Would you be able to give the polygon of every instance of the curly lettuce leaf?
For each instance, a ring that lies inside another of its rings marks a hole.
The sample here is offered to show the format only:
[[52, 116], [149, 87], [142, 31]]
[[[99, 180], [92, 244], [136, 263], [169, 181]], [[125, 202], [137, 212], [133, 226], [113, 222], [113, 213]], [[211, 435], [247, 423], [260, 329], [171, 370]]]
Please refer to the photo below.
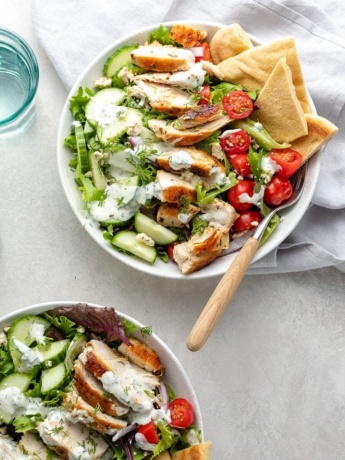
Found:
[[166, 27], [162, 25], [160, 25], [157, 29], [153, 30], [149, 35], [147, 39], [148, 43], [152, 43], [155, 41], [157, 41], [163, 45], [165, 45], [182, 46], [170, 38], [170, 30]]
[[12, 423], [15, 428], [16, 433], [26, 433], [24, 432], [35, 430], [38, 424], [43, 421], [41, 414], [34, 414], [36, 415], [24, 416], [16, 417]]
[[95, 93], [91, 89], [79, 87], [78, 91], [76, 95], [71, 97], [69, 101], [70, 103], [70, 110], [75, 120], [79, 121], [83, 123], [86, 121], [85, 109], [86, 105]]
[[0, 349], [0, 380], [14, 371], [14, 366], [11, 358], [8, 351], [4, 349]]
[[63, 316], [74, 322], [87, 328], [91, 331], [97, 333], [104, 334], [108, 342], [120, 340], [129, 345], [129, 341], [125, 334], [123, 326], [116, 313], [115, 309], [111, 307], [91, 307], [84, 303], [79, 303], [69, 307], [58, 307], [49, 311], [49, 315], [53, 317], [58, 317]]

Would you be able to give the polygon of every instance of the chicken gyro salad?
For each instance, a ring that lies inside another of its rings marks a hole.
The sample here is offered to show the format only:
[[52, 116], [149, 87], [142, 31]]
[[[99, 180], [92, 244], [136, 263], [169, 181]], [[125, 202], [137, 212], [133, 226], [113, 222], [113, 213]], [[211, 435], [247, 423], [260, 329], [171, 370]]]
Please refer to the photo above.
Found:
[[[308, 137], [308, 128], [326, 120], [311, 115], [294, 41], [291, 37], [265, 46], [254, 46], [249, 36], [236, 24], [221, 29], [209, 40], [206, 32], [187, 25], [177, 24], [169, 28], [162, 25], [150, 33], [145, 44], [127, 44], [118, 49], [105, 60], [103, 71], [92, 88], [82, 87], [69, 100], [74, 122], [64, 144], [75, 153], [70, 162], [80, 189], [88, 218], [102, 230], [104, 238], [117, 250], [135, 256], [153, 264], [157, 258], [175, 261], [183, 274], [195, 272], [232, 249], [232, 241], [255, 228], [271, 208], [287, 200], [292, 192], [291, 177], [318, 147], [337, 130], [333, 125], [317, 139]], [[272, 219], [261, 242], [265, 242], [280, 222], [280, 217], [276, 215]]]
[[150, 326], [141, 328], [119, 315], [110, 307], [93, 307], [83, 303], [59, 307], [37, 315], [21, 316], [1, 332], [0, 355], [0, 459], [55, 460], [62, 459], [77, 460], [120, 459], [135, 460], [157, 458], [178, 460], [182, 452], [188, 460], [188, 452], [209, 449], [209, 443], [201, 442], [201, 432], [195, 424], [195, 411], [190, 401], [177, 395], [165, 380], [165, 367], [157, 353], [146, 343], [145, 338], [152, 333]]

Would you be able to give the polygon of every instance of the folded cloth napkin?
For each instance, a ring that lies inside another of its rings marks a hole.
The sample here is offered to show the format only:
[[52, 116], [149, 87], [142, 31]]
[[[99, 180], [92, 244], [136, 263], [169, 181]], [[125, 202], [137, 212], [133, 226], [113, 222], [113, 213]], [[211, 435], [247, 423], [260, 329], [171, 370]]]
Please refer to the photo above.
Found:
[[[333, 0], [330, 7], [326, 0], [320, 0], [317, 4], [311, 0], [246, 0], [239, 2], [235, 0], [166, 0], [160, 2], [156, 0], [128, 0], [121, 2], [110, 0], [85, 0], [81, 1], [61, 0], [33, 0], [33, 22], [38, 37], [66, 87], [70, 89], [76, 79], [90, 61], [104, 48], [120, 37], [145, 26], [172, 20], [216, 21], [224, 24], [239, 23], [248, 32], [266, 42], [286, 36], [295, 36], [306, 84], [314, 101], [318, 113], [336, 124], [340, 129], [339, 133], [324, 149], [321, 156], [321, 172], [311, 204], [303, 218], [288, 238], [274, 251], [251, 266], [248, 273], [257, 274], [301, 271], [333, 265], [345, 272], [345, 152], [345, 133], [342, 129], [345, 124], [345, 89], [343, 84], [345, 72], [345, 18], [345, 7], [342, 0]], [[319, 6], [323, 1], [328, 13]]]

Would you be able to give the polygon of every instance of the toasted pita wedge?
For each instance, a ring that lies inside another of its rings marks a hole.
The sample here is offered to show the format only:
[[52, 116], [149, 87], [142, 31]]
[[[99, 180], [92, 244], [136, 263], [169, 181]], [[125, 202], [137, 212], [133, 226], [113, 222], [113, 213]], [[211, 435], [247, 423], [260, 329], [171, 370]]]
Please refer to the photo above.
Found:
[[211, 442], [207, 441], [202, 443], [194, 445], [186, 449], [179, 451], [172, 455], [172, 460], [209, 460], [210, 456]]
[[250, 48], [254, 46], [250, 39], [248, 35], [242, 28], [240, 25], [235, 23], [221, 29], [216, 32], [210, 43], [210, 48], [213, 62], [217, 64], [230, 57], [237, 55]]
[[295, 89], [293, 85], [291, 72], [287, 64], [285, 56], [279, 60], [261, 91], [255, 104], [259, 108], [253, 112], [252, 118], [261, 122], [272, 138], [278, 142], [290, 142], [308, 133], [306, 118], [299, 101], [297, 98]]
[[301, 67], [296, 48], [294, 37], [288, 37], [283, 39], [277, 40], [266, 45], [258, 46], [249, 49], [236, 56], [227, 59], [221, 62], [218, 66], [223, 75], [225, 80], [234, 83], [240, 84], [246, 89], [251, 91], [263, 88], [272, 71], [280, 58], [286, 56], [286, 61], [291, 71], [293, 83], [295, 87], [297, 97], [301, 104], [304, 113], [310, 113], [310, 109], [307, 92], [304, 82]]
[[306, 114], [306, 118], [308, 129], [308, 134], [298, 139], [291, 143], [291, 148], [301, 153], [303, 159], [303, 163], [307, 161], [314, 153], [320, 149], [333, 137], [338, 133], [338, 129], [333, 123], [326, 119], [318, 115]]

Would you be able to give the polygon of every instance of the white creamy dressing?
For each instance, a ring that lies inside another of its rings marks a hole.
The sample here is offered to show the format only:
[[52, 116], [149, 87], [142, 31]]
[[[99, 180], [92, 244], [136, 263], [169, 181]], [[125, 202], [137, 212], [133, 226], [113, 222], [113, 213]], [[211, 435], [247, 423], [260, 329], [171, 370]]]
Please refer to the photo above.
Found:
[[39, 365], [41, 361], [40, 353], [35, 351], [18, 340], [18, 339], [14, 338], [13, 340], [14, 344], [18, 350], [22, 353], [21, 360], [21, 365], [19, 369], [22, 372], [28, 369], [32, 369], [37, 365]]
[[188, 89], [195, 89], [198, 87], [203, 85], [206, 74], [206, 71], [202, 67], [201, 63], [194, 63], [189, 70], [185, 71], [179, 71], [172, 74], [169, 78], [170, 82], [175, 85]]
[[192, 445], [199, 444], [199, 439], [198, 439], [196, 431], [194, 429], [190, 429], [187, 434], [186, 437], [188, 443]]
[[225, 130], [221, 135], [220, 138], [222, 138], [234, 133], [241, 131], [241, 129], [227, 129], [229, 130]]
[[212, 212], [206, 213], [200, 217], [208, 221], [209, 226], [220, 230], [224, 230], [224, 226], [225, 228], [228, 221], [229, 215], [229, 213], [224, 209], [219, 209]]
[[18, 448], [18, 444], [13, 441], [7, 437], [5, 436], [0, 436], [0, 460], [29, 460], [33, 457], [31, 457], [22, 453], [20, 449]]
[[177, 170], [185, 169], [190, 167], [192, 165], [193, 161], [193, 160], [190, 154], [182, 150], [181, 151], [177, 151], [173, 153], [172, 154], [169, 158], [169, 165], [172, 169]]
[[157, 424], [160, 420], [164, 423], [171, 423], [171, 415], [169, 410], [166, 411], [162, 408], [157, 409], [153, 408], [148, 412], [140, 413], [130, 412], [128, 415], [128, 419], [131, 424], [136, 423], [140, 425], [144, 425], [148, 423], [152, 420]]
[[41, 414], [43, 418], [47, 413], [47, 408], [42, 404], [42, 400], [39, 398], [34, 398], [25, 396], [18, 388], [14, 387], [8, 387], [0, 391], [0, 404], [1, 410], [5, 413], [10, 417], [14, 418], [25, 415], [30, 415]]
[[259, 192], [255, 193], [254, 191], [253, 196], [250, 196], [246, 193], [242, 193], [240, 196], [239, 194], [238, 201], [241, 203], [251, 203], [257, 206], [259, 206], [260, 203], [264, 195], [265, 187], [262, 185], [261, 184]]
[[31, 340], [37, 342], [37, 344], [44, 344], [45, 340], [44, 334], [45, 328], [44, 324], [36, 323], [35, 322], [30, 325], [29, 334]]
[[261, 161], [261, 168], [264, 173], [273, 175], [273, 174], [281, 169], [281, 166], [279, 165], [273, 160], [269, 157], [268, 156], [264, 156]]
[[104, 102], [103, 104], [96, 107], [95, 116], [95, 120], [100, 127], [108, 127], [117, 122], [121, 121], [125, 121], [127, 113], [127, 107], [120, 106], [110, 102]]
[[209, 179], [212, 183], [212, 184], [219, 185], [219, 186], [226, 185], [228, 184], [230, 180], [228, 177], [219, 166], [213, 166], [211, 170], [211, 173]]
[[152, 400], [148, 395], [153, 393], [145, 383], [141, 376], [136, 373], [129, 362], [123, 362], [123, 371], [121, 375], [116, 375], [110, 371], [105, 372], [100, 379], [106, 391], [112, 394], [124, 404], [139, 413], [152, 411], [153, 405]]
[[181, 223], [186, 224], [191, 220], [192, 217], [193, 216], [186, 213], [179, 213], [178, 215], [178, 219]]
[[140, 433], [136, 433], [135, 436], [135, 441], [138, 447], [146, 451], [152, 451], [155, 449], [156, 445], [156, 444], [149, 443], [144, 435]]

